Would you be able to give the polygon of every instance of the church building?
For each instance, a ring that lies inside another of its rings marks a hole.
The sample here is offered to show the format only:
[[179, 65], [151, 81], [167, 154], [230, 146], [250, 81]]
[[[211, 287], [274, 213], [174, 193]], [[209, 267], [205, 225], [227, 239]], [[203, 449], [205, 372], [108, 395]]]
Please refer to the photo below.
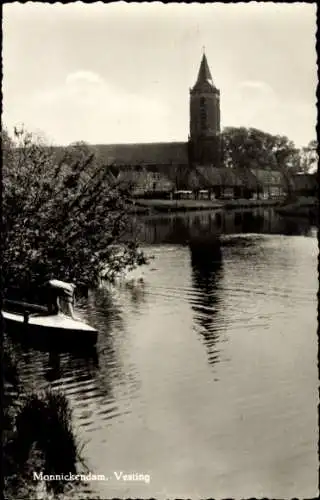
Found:
[[[189, 111], [190, 117], [188, 142], [173, 142], [99, 145], [93, 146], [94, 151], [116, 179], [132, 185], [136, 196], [159, 198], [168, 196], [199, 197], [211, 198], [216, 197], [249, 197], [264, 192], [266, 197], [270, 196], [271, 190], [277, 197], [282, 191], [282, 181], [280, 172], [272, 172], [273, 178], [260, 180], [258, 174], [249, 169], [238, 172], [234, 169], [223, 166], [220, 121], [220, 91], [216, 86], [213, 80], [205, 53], [203, 53], [195, 85], [190, 89], [189, 102]], [[272, 173], [262, 171], [264, 177]]]
[[183, 189], [188, 189], [188, 174], [198, 166], [212, 166], [219, 167], [221, 154], [220, 139], [220, 92], [214, 84], [207, 60], [206, 55], [203, 54], [196, 83], [190, 90], [190, 128], [188, 142], [180, 142], [96, 145], [94, 149], [103, 162], [119, 175], [136, 180], [141, 192], [146, 191], [158, 192], [172, 190], [173, 187]]

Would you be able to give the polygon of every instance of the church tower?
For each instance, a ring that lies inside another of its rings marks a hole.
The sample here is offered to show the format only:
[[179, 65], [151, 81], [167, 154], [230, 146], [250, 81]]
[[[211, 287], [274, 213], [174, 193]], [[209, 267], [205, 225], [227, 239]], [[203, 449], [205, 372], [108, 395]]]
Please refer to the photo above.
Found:
[[205, 52], [202, 58], [196, 83], [190, 90], [190, 124], [189, 147], [189, 161], [191, 165], [209, 165], [220, 166], [220, 91], [215, 87], [208, 64]]

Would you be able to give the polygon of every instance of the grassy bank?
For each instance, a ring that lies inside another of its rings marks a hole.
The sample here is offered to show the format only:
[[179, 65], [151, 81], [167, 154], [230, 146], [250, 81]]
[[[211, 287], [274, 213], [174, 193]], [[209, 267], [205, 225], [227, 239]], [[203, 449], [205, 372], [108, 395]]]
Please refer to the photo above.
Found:
[[318, 217], [319, 205], [317, 198], [313, 197], [300, 197], [296, 199], [288, 202], [275, 210], [281, 215], [293, 216], [302, 217], [307, 217], [313, 219]]
[[139, 199], [132, 205], [132, 209], [142, 213], [147, 211], [168, 212], [174, 212], [194, 210], [199, 210], [218, 209], [223, 206], [222, 202], [214, 200], [191, 200], [193, 199], [175, 200], [151, 199], [149, 200]]
[[[80, 453], [80, 447], [72, 427], [72, 416], [68, 401], [65, 395], [57, 391], [53, 392], [48, 390], [43, 392], [31, 391], [22, 383], [19, 372], [17, 359], [13, 347], [5, 340], [4, 344], [3, 363], [4, 386], [3, 401], [4, 405], [2, 433], [2, 440], [3, 454], [2, 467], [4, 482], [4, 497], [9, 499], [14, 498], [37, 498], [37, 488], [41, 484], [34, 480], [33, 473], [41, 471], [45, 474], [62, 474], [75, 473], [82, 460]], [[63, 494], [66, 490], [74, 488], [77, 484], [62, 480], [46, 482], [46, 490], [54, 495]]]
[[275, 207], [280, 205], [281, 201], [278, 199], [264, 199], [260, 200], [242, 199], [235, 199], [237, 200], [232, 200], [224, 202], [223, 206], [227, 209], [251, 208], [260, 207]]
[[245, 199], [223, 200], [198, 200], [188, 199], [174, 200], [152, 199], [148, 200], [142, 199], [137, 199], [129, 205], [130, 212], [137, 214], [147, 214], [163, 212], [165, 213], [193, 211], [198, 210], [233, 209], [246, 209], [264, 207], [274, 207], [277, 212], [282, 215], [314, 217], [318, 210], [318, 202], [316, 198], [312, 197], [301, 197], [290, 201], [284, 201], [280, 199], [263, 199], [259, 200]]
[[246, 199], [226, 200], [194, 200], [190, 199], [174, 200], [150, 199], [151, 200], [137, 199], [131, 206], [131, 211], [143, 214], [153, 212], [178, 212], [198, 210], [223, 209], [221, 208], [231, 209], [263, 207], [273, 207], [280, 204], [280, 200], [250, 200]]

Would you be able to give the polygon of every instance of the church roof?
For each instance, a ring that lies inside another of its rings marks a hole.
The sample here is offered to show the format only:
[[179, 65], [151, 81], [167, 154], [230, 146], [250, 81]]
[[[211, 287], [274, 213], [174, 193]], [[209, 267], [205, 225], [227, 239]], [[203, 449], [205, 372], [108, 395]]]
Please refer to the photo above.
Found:
[[205, 167], [199, 165], [196, 169], [197, 173], [201, 176], [201, 183], [203, 188], [208, 188], [216, 186], [220, 186], [231, 187], [242, 185], [242, 181], [237, 175], [233, 169], [224, 167], [205, 166]]
[[179, 164], [188, 165], [188, 146], [186, 142], [171, 142], [169, 143], [150, 143], [128, 144], [116, 144], [98, 145], [94, 146], [96, 153], [106, 165], [127, 166], [150, 165], [170, 165]]
[[212, 89], [216, 89], [215, 85], [214, 85], [212, 77], [207, 60], [206, 56], [204, 53], [203, 55], [200, 66], [196, 83], [193, 88], [193, 90], [196, 90], [201, 89], [206, 87], [210, 87]]

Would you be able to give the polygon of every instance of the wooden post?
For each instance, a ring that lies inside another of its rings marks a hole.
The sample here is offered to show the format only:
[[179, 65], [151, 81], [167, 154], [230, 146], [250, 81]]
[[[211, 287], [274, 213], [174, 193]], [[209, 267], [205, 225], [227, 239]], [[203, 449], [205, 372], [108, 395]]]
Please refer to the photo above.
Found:
[[24, 309], [23, 313], [24, 321], [24, 325], [27, 325], [29, 320], [29, 311], [25, 309]]

